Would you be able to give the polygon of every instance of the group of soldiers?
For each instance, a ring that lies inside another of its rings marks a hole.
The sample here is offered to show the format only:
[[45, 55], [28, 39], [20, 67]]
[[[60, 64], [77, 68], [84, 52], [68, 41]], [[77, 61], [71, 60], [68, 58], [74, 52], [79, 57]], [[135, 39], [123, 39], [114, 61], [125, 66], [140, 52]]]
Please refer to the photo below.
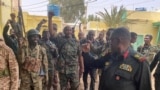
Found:
[[[16, 16], [14, 13], [10, 14], [11, 18], [7, 22], [4, 28], [3, 33], [3, 38], [0, 38], [0, 58], [1, 56], [0, 65], [0, 90], [50, 90], [51, 88], [54, 90], [58, 90], [58, 84], [60, 84], [60, 90], [78, 90], [80, 83], [80, 79], [83, 75], [84, 90], [95, 90], [95, 81], [98, 74], [100, 78], [99, 83], [99, 90], [152, 90], [151, 86], [150, 75], [150, 71], [149, 69], [153, 70], [159, 60], [160, 54], [157, 46], [151, 46], [152, 35], [146, 35], [144, 39], [145, 43], [143, 46], [138, 47], [137, 51], [134, 50], [132, 44], [136, 42], [137, 34], [133, 32], [129, 32], [129, 30], [123, 27], [117, 28], [109, 28], [105, 35], [105, 31], [100, 32], [98, 37], [95, 38], [95, 30], [89, 30], [85, 38], [84, 32], [79, 32], [78, 36], [79, 40], [76, 39], [74, 33], [74, 28], [69, 26], [65, 26], [62, 33], [57, 34], [57, 25], [52, 22], [53, 13], [48, 13], [48, 29], [43, 31], [41, 36], [39, 33], [42, 25], [47, 22], [44, 18], [37, 26], [35, 29], [31, 29], [27, 32], [26, 37], [21, 36], [22, 30], [21, 32], [19, 24], [15, 21]], [[156, 90], [160, 90], [160, 70], [158, 69], [160, 65], [158, 65], [155, 75], [155, 86]], [[91, 79], [90, 88], [88, 85], [88, 73]], [[10, 35], [7, 35], [10, 27]], [[104, 40], [104, 36], [106, 36], [106, 41]]]

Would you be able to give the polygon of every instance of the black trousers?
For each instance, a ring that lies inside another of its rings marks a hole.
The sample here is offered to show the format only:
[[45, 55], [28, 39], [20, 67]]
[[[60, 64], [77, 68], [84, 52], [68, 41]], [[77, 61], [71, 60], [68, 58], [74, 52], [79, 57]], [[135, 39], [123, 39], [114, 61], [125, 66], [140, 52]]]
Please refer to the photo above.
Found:
[[155, 90], [160, 90], [160, 80], [158, 78], [158, 81], [156, 77], [155, 80]]
[[88, 80], [87, 82], [88, 78], [88, 73], [90, 76], [91, 80], [90, 85], [90, 89], [88, 90], [95, 90], [95, 81], [96, 73], [96, 69], [90, 68], [85, 68], [83, 75], [83, 76], [84, 90], [87, 90], [88, 88]]

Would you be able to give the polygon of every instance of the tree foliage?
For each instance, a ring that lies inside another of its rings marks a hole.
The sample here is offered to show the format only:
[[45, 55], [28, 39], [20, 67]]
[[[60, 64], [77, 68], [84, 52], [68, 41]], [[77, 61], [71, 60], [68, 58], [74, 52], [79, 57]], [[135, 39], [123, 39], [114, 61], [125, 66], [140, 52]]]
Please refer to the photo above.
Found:
[[94, 15], [89, 15], [88, 17], [88, 21], [100, 21], [100, 18], [98, 16]]
[[88, 18], [83, 17], [80, 19], [81, 23], [86, 24], [87, 22], [88, 20], [88, 22], [91, 21], [100, 21], [100, 18], [98, 16], [94, 15], [88, 15]]
[[98, 12], [98, 15], [100, 15], [105, 24], [110, 27], [114, 27], [113, 28], [121, 26], [126, 24], [125, 20], [124, 19], [125, 17], [124, 16], [126, 12], [126, 10], [122, 5], [118, 10], [117, 6], [115, 6], [111, 8], [111, 12], [108, 12], [106, 8], [105, 10], [104, 8], [105, 12]]
[[51, 0], [55, 2], [53, 3], [60, 5], [61, 9], [60, 8], [61, 12], [61, 17], [63, 17], [64, 21], [67, 22], [75, 22], [76, 20], [76, 19], [80, 18], [84, 15], [85, 11], [85, 5], [84, 0]]

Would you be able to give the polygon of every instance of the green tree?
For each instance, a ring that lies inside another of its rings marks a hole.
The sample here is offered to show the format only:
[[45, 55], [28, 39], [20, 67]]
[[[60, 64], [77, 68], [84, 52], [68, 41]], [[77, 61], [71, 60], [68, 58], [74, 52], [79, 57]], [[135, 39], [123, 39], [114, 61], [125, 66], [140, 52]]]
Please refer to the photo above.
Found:
[[125, 21], [126, 15], [125, 17], [126, 11], [126, 10], [122, 5], [118, 10], [117, 6], [115, 6], [111, 8], [111, 12], [108, 12], [106, 8], [105, 10], [104, 8], [105, 12], [99, 12], [96, 14], [100, 15], [105, 24], [110, 27], [114, 28], [125, 25], [126, 23], [126, 19]]
[[87, 20], [85, 17], [80, 18], [80, 20], [82, 24], [86, 24], [88, 20], [89, 21], [100, 21], [100, 18], [98, 16], [94, 15], [88, 15], [88, 16]]
[[92, 15], [89, 15], [88, 17], [88, 21], [100, 21], [100, 18], [96, 16]]
[[64, 21], [67, 22], [75, 22], [77, 18], [80, 18], [84, 15], [85, 11], [85, 5], [84, 0], [50, 0], [50, 2], [60, 5], [61, 17], [63, 17]]

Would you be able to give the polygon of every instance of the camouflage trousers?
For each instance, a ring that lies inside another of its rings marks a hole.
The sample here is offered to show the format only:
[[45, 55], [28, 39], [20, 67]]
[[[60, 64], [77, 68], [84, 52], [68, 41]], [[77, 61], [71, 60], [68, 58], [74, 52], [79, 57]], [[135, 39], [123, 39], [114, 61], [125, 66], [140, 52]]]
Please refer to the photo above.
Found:
[[79, 84], [79, 74], [77, 73], [73, 73], [69, 74], [59, 73], [60, 84], [61, 90], [78, 90], [80, 82]]
[[49, 80], [48, 85], [48, 90], [52, 89], [50, 88], [53, 87], [53, 90], [57, 90], [58, 86], [58, 72], [57, 72], [53, 70], [49, 70], [48, 73]]
[[10, 90], [10, 77], [9, 76], [7, 77], [0, 78], [0, 90]]
[[21, 73], [21, 79], [20, 90], [42, 90], [42, 83], [43, 77], [39, 76], [35, 73], [27, 73], [27, 71], [23, 71], [23, 73]]

